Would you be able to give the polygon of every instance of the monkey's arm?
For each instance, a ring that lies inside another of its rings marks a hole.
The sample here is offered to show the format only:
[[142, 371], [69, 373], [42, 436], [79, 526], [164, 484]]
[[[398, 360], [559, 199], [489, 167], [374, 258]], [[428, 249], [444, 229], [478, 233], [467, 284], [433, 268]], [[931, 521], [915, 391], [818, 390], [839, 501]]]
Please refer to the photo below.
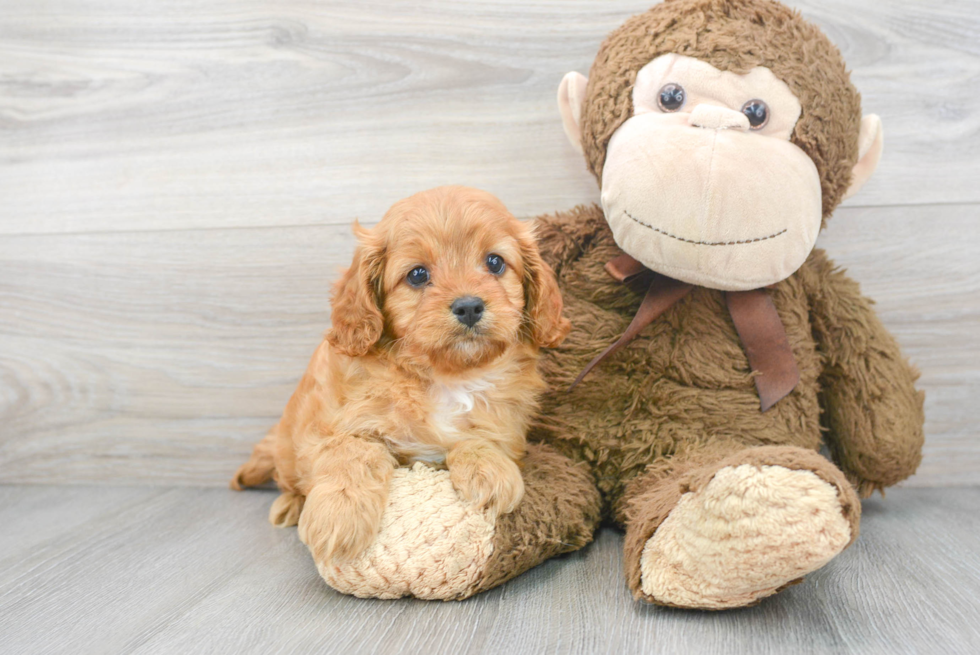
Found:
[[923, 392], [915, 390], [914, 383], [919, 374], [903, 356], [895, 339], [884, 327], [872, 307], [872, 301], [861, 295], [858, 284], [836, 268], [822, 250], [813, 253], [804, 268], [807, 272], [813, 330], [824, 359], [821, 386], [822, 422], [828, 430], [828, 445], [835, 460], [858, 490], [861, 497], [867, 497], [912, 475], [920, 463], [923, 440]]

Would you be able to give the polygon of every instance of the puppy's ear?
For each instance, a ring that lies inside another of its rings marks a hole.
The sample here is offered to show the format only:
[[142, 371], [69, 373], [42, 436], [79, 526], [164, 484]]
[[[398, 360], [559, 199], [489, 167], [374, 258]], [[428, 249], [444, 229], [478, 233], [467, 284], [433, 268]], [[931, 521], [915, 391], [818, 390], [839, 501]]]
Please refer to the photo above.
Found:
[[523, 225], [523, 229], [518, 239], [524, 263], [525, 310], [527, 318], [528, 334], [532, 342], [541, 347], [555, 347], [562, 342], [570, 330], [570, 322], [562, 316], [563, 302], [553, 270], [541, 257], [533, 230]]
[[360, 227], [355, 220], [353, 230], [360, 243], [355, 251], [352, 264], [334, 286], [332, 298], [332, 326], [326, 337], [329, 343], [340, 352], [352, 357], [363, 356], [378, 342], [382, 335], [384, 325], [381, 309], [381, 282], [384, 260], [384, 244], [377, 232]]

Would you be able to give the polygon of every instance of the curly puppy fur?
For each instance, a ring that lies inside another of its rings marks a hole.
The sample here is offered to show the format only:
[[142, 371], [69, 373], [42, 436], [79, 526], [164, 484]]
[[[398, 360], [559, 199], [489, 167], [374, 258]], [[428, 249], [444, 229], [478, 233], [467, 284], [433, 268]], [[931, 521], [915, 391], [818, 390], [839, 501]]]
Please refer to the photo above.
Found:
[[[353, 263], [333, 290], [333, 326], [320, 345], [278, 424], [256, 448], [251, 459], [239, 469], [231, 485], [236, 488], [258, 484], [274, 476], [282, 492], [270, 511], [270, 521], [281, 527], [298, 523], [300, 536], [320, 563], [348, 559], [363, 551], [376, 536], [395, 467], [418, 461], [448, 467], [453, 485], [467, 499], [495, 514], [512, 512], [525, 492], [518, 463], [525, 453], [525, 434], [544, 384], [537, 370], [538, 348], [558, 344], [569, 330], [553, 273], [540, 257], [530, 228], [516, 220], [495, 197], [479, 190], [443, 186], [396, 203], [374, 229], [354, 228], [359, 240]], [[452, 312], [455, 299], [475, 296], [483, 301], [482, 315], [474, 325], [467, 325]], [[406, 276], [420, 265], [428, 271], [428, 282], [413, 285]], [[486, 262], [491, 253], [504, 258], [504, 270], [491, 271]]]

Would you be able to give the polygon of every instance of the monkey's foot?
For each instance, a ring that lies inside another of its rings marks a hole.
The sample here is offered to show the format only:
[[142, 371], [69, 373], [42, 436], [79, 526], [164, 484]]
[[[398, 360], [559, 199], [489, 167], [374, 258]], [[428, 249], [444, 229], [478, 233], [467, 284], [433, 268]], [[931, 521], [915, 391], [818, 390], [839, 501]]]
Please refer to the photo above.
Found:
[[411, 596], [423, 599], [458, 600], [494, 587], [557, 554], [574, 550], [588, 543], [599, 520], [599, 495], [588, 472], [547, 446], [531, 444], [524, 465], [525, 496], [516, 510], [497, 518], [462, 499], [453, 486], [448, 471], [438, 471], [417, 463], [412, 469], [396, 469], [391, 484], [388, 501], [375, 542], [353, 560], [337, 564], [315, 563], [323, 579], [337, 591], [361, 597], [392, 598]]
[[640, 563], [642, 593], [656, 603], [690, 608], [721, 609], [750, 605], [801, 579], [806, 574], [822, 567], [850, 543], [852, 535], [851, 522], [845, 517], [837, 488], [809, 470], [794, 470], [778, 466], [743, 464], [719, 469], [705, 487], [684, 494], [643, 548]]

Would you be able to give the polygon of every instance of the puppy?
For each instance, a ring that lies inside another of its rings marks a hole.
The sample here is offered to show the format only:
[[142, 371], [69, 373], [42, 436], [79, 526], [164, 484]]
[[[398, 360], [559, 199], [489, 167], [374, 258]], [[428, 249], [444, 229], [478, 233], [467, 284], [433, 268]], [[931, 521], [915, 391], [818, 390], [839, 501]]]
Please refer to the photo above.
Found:
[[271, 507], [270, 522], [281, 527], [298, 524], [300, 537], [321, 561], [343, 560], [361, 553], [376, 536], [394, 468], [420, 461], [447, 467], [456, 490], [465, 498], [495, 513], [511, 512], [525, 492], [518, 463], [525, 451], [525, 434], [544, 384], [537, 370], [538, 348], [559, 345], [571, 326], [562, 316], [562, 300], [552, 270], [541, 260], [531, 229], [517, 220], [490, 193], [463, 187], [440, 187], [397, 202], [372, 230], [353, 225], [359, 243], [351, 265], [333, 289], [332, 327], [314, 355], [279, 422], [255, 448], [251, 459], [238, 470], [231, 484], [234, 489], [260, 484], [274, 476], [282, 493]]

